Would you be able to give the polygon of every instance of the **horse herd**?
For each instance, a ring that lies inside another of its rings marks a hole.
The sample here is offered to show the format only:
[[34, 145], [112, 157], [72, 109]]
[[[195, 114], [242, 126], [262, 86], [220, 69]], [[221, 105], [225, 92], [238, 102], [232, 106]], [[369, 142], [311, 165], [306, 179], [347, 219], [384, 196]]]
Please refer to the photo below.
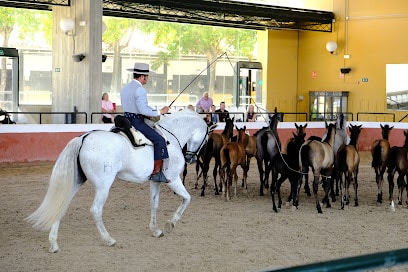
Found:
[[[236, 197], [238, 179], [237, 170], [238, 165], [243, 169], [242, 186], [247, 190], [247, 176], [251, 158], [255, 156], [259, 173], [260, 187], [259, 195], [264, 196], [264, 189], [270, 189], [273, 211], [278, 212], [282, 205], [280, 189], [283, 182], [288, 179], [290, 183], [290, 193], [287, 201], [296, 209], [299, 204], [299, 193], [303, 182], [305, 193], [311, 196], [308, 180], [309, 167], [312, 171], [313, 177], [312, 190], [318, 213], [322, 213], [321, 203], [331, 208], [330, 199], [333, 203], [340, 194], [341, 209], [350, 203], [349, 187], [353, 183], [354, 193], [354, 206], [358, 206], [358, 176], [360, 159], [357, 144], [362, 125], [348, 125], [349, 135], [347, 131], [347, 123], [342, 113], [338, 114], [336, 122], [332, 123], [325, 122], [326, 130], [323, 137], [311, 136], [306, 139], [306, 132], [307, 124], [299, 125], [295, 123], [296, 131], [286, 143], [286, 148], [282, 148], [277, 129], [278, 121], [278, 113], [269, 115], [269, 126], [264, 127], [251, 136], [247, 134], [245, 126], [239, 128], [235, 125], [237, 132], [236, 136], [233, 135], [234, 125], [234, 118], [226, 120], [225, 127], [222, 133], [213, 132], [209, 134], [207, 145], [201, 150], [196, 166], [197, 177], [194, 188], [198, 189], [198, 183], [202, 176], [201, 196], [205, 196], [205, 190], [207, 185], [210, 162], [214, 157], [213, 177], [216, 196], [222, 192], [226, 200], [230, 200], [234, 183], [234, 196]], [[378, 188], [377, 203], [382, 204], [382, 189], [384, 180], [383, 176], [386, 170], [388, 174], [390, 207], [394, 210], [393, 190], [394, 186], [394, 174], [398, 173], [397, 183], [398, 187], [398, 205], [402, 205], [402, 194], [406, 187], [408, 196], [408, 130], [403, 132], [406, 138], [404, 145], [400, 147], [390, 147], [388, 139], [393, 126], [381, 124], [382, 138], [373, 142], [371, 150], [372, 156], [372, 166], [375, 171], [376, 181]], [[324, 196], [321, 202], [318, 197], [318, 188], [321, 183], [324, 191]], [[187, 173], [186, 167], [183, 176], [183, 184]], [[271, 173], [271, 182], [269, 185], [269, 177]], [[278, 202], [275, 201], [275, 194], [278, 198]], [[216, 182], [219, 174], [219, 183]]]

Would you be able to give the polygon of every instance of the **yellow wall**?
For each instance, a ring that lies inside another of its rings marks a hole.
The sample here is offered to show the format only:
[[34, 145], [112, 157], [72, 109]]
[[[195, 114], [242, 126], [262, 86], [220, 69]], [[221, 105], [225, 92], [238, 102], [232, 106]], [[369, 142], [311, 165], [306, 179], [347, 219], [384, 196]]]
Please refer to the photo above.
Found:
[[[386, 64], [395, 63], [408, 63], [408, 0], [392, 0], [388, 1], [372, 0], [358, 0], [348, 1], [348, 20], [346, 24], [346, 0], [334, 0], [332, 5], [336, 20], [333, 32], [329, 33], [305, 31], [269, 30], [264, 35], [267, 40], [265, 48], [260, 48], [260, 57], [265, 59], [264, 64], [267, 68], [267, 74], [263, 75], [267, 96], [267, 109], [272, 110], [277, 106], [279, 111], [288, 112], [308, 112], [309, 91], [350, 91], [348, 111], [353, 112], [355, 120], [357, 112], [395, 112], [386, 110]], [[337, 41], [338, 45], [337, 52], [332, 55], [325, 48], [326, 43], [332, 40]], [[384, 117], [364, 115], [364, 121], [384, 121]], [[351, 67], [351, 72], [342, 77], [339, 70], [343, 67]], [[397, 122], [408, 111], [395, 111]], [[298, 101], [300, 95], [304, 95], [305, 101]], [[350, 59], [343, 59], [346, 52], [350, 55]], [[316, 78], [312, 78], [312, 72], [316, 72]], [[362, 82], [362, 78], [368, 78], [368, 82]]]

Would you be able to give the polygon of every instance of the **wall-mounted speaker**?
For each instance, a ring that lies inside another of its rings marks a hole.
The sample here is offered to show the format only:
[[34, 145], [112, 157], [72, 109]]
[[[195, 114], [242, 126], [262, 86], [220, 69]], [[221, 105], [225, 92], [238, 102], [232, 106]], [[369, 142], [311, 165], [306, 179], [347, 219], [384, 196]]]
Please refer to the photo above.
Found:
[[81, 62], [85, 57], [85, 55], [83, 54], [76, 54], [78, 55], [73, 55], [72, 58], [74, 62]]

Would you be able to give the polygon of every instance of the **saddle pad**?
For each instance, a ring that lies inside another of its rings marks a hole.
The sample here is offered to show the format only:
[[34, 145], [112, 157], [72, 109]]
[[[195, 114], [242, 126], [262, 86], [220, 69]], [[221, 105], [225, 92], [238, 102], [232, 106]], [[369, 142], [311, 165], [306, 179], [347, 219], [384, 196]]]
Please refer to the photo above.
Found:
[[129, 129], [134, 137], [135, 141], [137, 145], [149, 145], [153, 146], [153, 143], [143, 134], [139, 131], [138, 131], [133, 127]]

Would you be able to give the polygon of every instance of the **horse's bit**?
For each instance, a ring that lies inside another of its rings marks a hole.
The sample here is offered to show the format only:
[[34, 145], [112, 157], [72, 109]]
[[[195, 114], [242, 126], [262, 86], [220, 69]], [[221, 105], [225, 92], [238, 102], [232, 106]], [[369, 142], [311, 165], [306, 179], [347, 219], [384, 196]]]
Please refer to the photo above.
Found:
[[[189, 162], [190, 164], [198, 160], [197, 159], [197, 158], [200, 151], [204, 145], [205, 144], [208, 133], [208, 127], [205, 135], [197, 151], [191, 151], [187, 150], [184, 155], [185, 160]], [[161, 125], [157, 125], [159, 126], [173, 136], [177, 141], [181, 150], [183, 150], [183, 148], [180, 143], [178, 139], [173, 133], [162, 126]]]

